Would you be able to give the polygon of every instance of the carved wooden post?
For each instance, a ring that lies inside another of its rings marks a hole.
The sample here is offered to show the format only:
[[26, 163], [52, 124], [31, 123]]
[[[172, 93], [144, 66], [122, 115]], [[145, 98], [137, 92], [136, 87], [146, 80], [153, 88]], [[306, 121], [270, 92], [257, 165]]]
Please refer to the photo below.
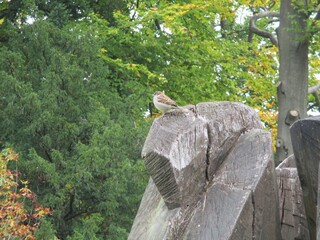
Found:
[[280, 230], [277, 191], [270, 132], [262, 131], [259, 117], [254, 110], [240, 103], [220, 102], [216, 103], [201, 103], [190, 109], [179, 109], [169, 112], [154, 121], [144, 146], [142, 154], [151, 177], [140, 206], [129, 236], [129, 240], [200, 239], [273, 239], [280, 239]]
[[208, 143], [207, 124], [202, 118], [197, 118], [194, 112], [186, 110], [173, 112], [155, 120], [149, 133], [142, 152], [142, 156], [145, 160], [146, 167], [149, 172], [163, 199], [169, 209], [180, 207], [184, 204], [191, 204], [192, 201], [196, 201], [203, 191], [206, 184], [206, 169], [207, 167], [206, 158]]
[[295, 122], [291, 128], [291, 135], [294, 153], [299, 176], [303, 193], [303, 197], [310, 235], [310, 239], [316, 239], [317, 235], [320, 240], [320, 231], [319, 226], [320, 224], [319, 207], [317, 208], [319, 196], [318, 197], [319, 191], [319, 174], [320, 152], [320, 117], [311, 117], [313, 118], [308, 118]]
[[296, 166], [295, 161], [294, 155], [293, 155], [285, 159], [276, 169], [278, 187], [279, 203], [279, 210], [281, 229], [281, 235], [283, 240], [301, 239], [305, 240], [309, 240], [310, 238], [307, 220], [306, 217], [302, 190]]

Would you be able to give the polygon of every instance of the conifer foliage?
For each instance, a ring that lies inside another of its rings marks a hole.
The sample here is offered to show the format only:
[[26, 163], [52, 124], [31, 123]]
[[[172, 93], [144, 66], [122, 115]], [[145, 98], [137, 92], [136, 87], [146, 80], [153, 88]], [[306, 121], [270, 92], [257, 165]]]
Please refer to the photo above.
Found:
[[[271, 10], [279, 10], [280, 1], [215, 0], [211, 1], [105, 0], [92, 1], [86, 0], [63, 1], [55, 0], [34, 0], [16, 1], [2, 0], [0, 7], [0, 150], [9, 146], [19, 153], [19, 178], [28, 180], [27, 188], [18, 182], [16, 194], [28, 200], [28, 204], [18, 207], [36, 215], [24, 226], [30, 226], [30, 234], [39, 239], [126, 239], [148, 179], [140, 153], [155, 111], [151, 104], [153, 92], [165, 90], [179, 105], [192, 104], [205, 101], [239, 101], [257, 109], [266, 127], [276, 133], [278, 113], [277, 109], [276, 88], [279, 68], [278, 49], [267, 40], [259, 36], [253, 36], [249, 29], [250, 19], [255, 14]], [[310, 70], [313, 76], [319, 76], [318, 41], [312, 41]], [[275, 33], [274, 19], [260, 19], [255, 22], [256, 27]], [[317, 21], [309, 24], [315, 32], [315, 39], [319, 38]], [[12, 168], [10, 163], [0, 176], [0, 180], [6, 179], [7, 170]], [[43, 207], [37, 212], [35, 202]]]

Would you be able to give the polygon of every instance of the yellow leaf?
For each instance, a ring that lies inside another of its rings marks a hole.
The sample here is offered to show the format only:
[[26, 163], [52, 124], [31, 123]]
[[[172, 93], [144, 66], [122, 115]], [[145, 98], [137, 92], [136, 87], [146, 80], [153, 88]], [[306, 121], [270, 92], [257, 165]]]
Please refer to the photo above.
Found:
[[108, 52], [108, 50], [104, 48], [102, 48], [101, 47], [100, 52], [104, 53]]
[[69, 190], [73, 189], [72, 188], [72, 184], [70, 183], [68, 183], [64, 186]]

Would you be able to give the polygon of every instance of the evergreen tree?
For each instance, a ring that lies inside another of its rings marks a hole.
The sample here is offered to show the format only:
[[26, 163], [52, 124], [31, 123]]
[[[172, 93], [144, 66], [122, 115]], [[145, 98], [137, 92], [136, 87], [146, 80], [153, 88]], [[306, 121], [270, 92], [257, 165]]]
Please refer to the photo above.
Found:
[[[115, 236], [119, 239], [126, 238], [146, 182], [146, 177], [140, 157], [140, 151], [145, 137], [148, 124], [143, 118], [141, 108], [146, 105], [148, 94], [142, 100], [140, 95], [128, 90], [131, 79], [125, 79], [130, 73], [123, 75], [121, 79], [116, 79], [117, 74], [98, 55], [101, 44], [99, 39], [90, 29], [78, 28], [72, 24], [61, 28], [48, 21], [41, 20], [29, 25], [25, 25], [13, 32], [10, 42], [0, 48], [1, 62], [0, 103], [2, 111], [0, 118], [1, 144], [10, 143], [22, 154], [19, 169], [30, 182], [30, 187], [38, 193], [40, 202], [53, 210], [53, 215], [44, 226], [52, 226], [53, 230], [40, 228], [38, 236], [48, 238], [47, 233], [56, 231], [59, 238], [86, 236], [85, 238]], [[82, 226], [90, 227], [95, 226], [90, 230]]]

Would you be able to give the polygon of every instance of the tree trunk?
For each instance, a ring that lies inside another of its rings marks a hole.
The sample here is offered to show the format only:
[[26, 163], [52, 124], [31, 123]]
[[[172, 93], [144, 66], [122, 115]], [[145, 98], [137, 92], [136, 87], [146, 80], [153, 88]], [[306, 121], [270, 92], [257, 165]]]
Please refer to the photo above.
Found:
[[[308, 17], [301, 9], [301, 4], [306, 4], [301, 0], [297, 0], [293, 2], [290, 0], [282, 0], [280, 10], [280, 25], [278, 34], [279, 40], [280, 59], [279, 82], [277, 90], [279, 112], [278, 123], [278, 133], [276, 159], [279, 163], [293, 153], [289, 129], [295, 120], [307, 117], [307, 99], [308, 77], [308, 45], [306, 21]], [[300, 5], [300, 7], [295, 8], [296, 3]]]

